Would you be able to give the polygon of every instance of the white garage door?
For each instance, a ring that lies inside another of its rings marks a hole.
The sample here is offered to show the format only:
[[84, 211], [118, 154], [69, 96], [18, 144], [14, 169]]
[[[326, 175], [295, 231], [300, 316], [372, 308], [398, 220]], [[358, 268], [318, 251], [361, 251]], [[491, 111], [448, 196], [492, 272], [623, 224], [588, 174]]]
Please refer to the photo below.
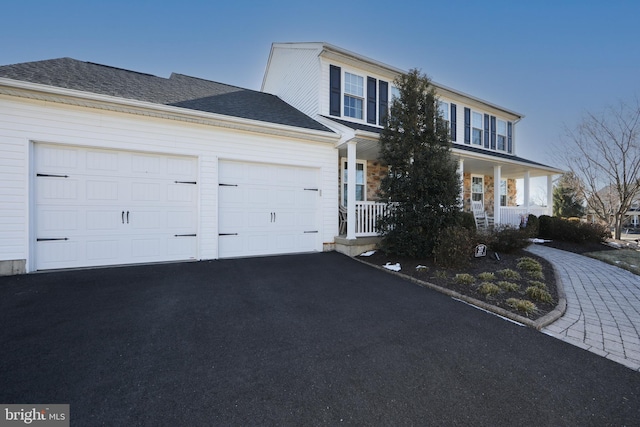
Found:
[[265, 164], [258, 164], [227, 161], [221, 161], [219, 165], [219, 258], [318, 251], [320, 234], [318, 225], [320, 216], [318, 210], [320, 194], [318, 183], [318, 169]]
[[197, 252], [197, 162], [196, 158], [41, 144], [35, 144], [35, 179], [36, 269], [47, 269], [195, 259]]

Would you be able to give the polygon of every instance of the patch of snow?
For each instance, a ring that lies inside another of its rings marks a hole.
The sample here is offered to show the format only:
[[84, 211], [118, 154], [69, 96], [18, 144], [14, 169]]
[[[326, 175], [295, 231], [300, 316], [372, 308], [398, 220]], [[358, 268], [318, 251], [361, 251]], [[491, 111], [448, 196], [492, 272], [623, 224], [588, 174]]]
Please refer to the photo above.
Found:
[[401, 270], [401, 267], [399, 263], [393, 264], [390, 263], [386, 263], [383, 267], [389, 270], [396, 271], [396, 272]]
[[371, 256], [376, 253], [376, 250], [370, 250], [372, 251], [368, 251], [361, 254], [358, 256], [366, 257]]
[[417, 270], [424, 270], [429, 268], [427, 267], [422, 265], [418, 265], [414, 268]]
[[530, 238], [529, 241], [533, 243], [544, 243], [551, 242], [551, 240], [548, 240], [536, 238]]
[[623, 245], [618, 244], [620, 243], [614, 242], [608, 242], [607, 244], [610, 246], [618, 248], [619, 248]]

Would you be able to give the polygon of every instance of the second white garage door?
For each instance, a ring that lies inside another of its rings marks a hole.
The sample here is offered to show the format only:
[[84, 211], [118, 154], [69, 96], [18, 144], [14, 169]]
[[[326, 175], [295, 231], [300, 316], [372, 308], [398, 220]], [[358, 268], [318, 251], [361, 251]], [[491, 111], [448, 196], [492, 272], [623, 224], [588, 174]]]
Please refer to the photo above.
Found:
[[311, 168], [229, 161], [220, 161], [219, 166], [219, 258], [294, 253], [316, 251], [321, 247], [319, 228], [320, 219], [319, 206], [320, 193], [318, 184], [319, 170]]

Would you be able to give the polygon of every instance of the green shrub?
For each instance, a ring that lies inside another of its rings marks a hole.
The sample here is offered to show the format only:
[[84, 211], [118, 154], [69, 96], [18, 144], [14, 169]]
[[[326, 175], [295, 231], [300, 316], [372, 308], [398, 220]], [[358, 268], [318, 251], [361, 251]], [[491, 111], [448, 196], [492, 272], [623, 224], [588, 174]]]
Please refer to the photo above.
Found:
[[448, 277], [448, 275], [446, 271], [442, 270], [439, 270], [435, 272], [435, 277], [439, 279], [447, 279]]
[[468, 285], [469, 285], [473, 284], [475, 280], [473, 276], [469, 274], [465, 273], [459, 273], [461, 274], [456, 274], [455, 278], [455, 282], [459, 284]]
[[517, 259], [517, 268], [518, 268], [527, 272], [536, 271], [542, 272], [542, 265], [536, 260], [530, 257], [522, 257]]
[[506, 303], [515, 309], [526, 314], [527, 316], [535, 312], [537, 309], [536, 305], [532, 302], [527, 300], [512, 298], [508, 298]]
[[529, 285], [532, 286], [540, 288], [546, 290], [548, 289], [547, 285], [545, 283], [538, 281], [533, 280], [529, 282]]
[[486, 282], [485, 282], [481, 284], [479, 288], [479, 292], [486, 296], [490, 296], [498, 294], [500, 291], [500, 287], [492, 283]]
[[541, 215], [538, 219], [538, 223], [539, 227], [538, 236], [545, 239], [556, 239], [555, 223], [556, 224], [553, 217], [546, 215]]
[[543, 280], [546, 278], [545, 277], [542, 271], [527, 271], [526, 273], [529, 278], [537, 280]]
[[534, 300], [542, 302], [551, 303], [553, 302], [553, 298], [547, 290], [536, 286], [531, 286], [525, 289], [525, 293], [528, 297]]
[[600, 224], [593, 224], [584, 222], [580, 222], [578, 225], [581, 236], [584, 242], [597, 243], [602, 243], [611, 237], [611, 233], [609, 229], [606, 225]]
[[529, 214], [527, 218], [527, 222], [526, 224], [525, 231], [528, 237], [533, 238], [538, 236], [539, 230], [539, 221], [538, 217], [532, 214]]
[[497, 283], [498, 287], [507, 292], [515, 292], [519, 290], [521, 286], [517, 284], [512, 282], [506, 281], [500, 281], [498, 282]]
[[530, 242], [527, 240], [528, 236], [524, 230], [510, 226], [497, 226], [493, 231], [488, 234], [488, 245], [490, 249], [496, 252], [511, 253], [524, 248], [530, 245]]
[[516, 271], [511, 269], [501, 269], [503, 270], [498, 270], [497, 273], [501, 278], [506, 279], [518, 280], [521, 279], [521, 275]]
[[607, 226], [599, 224], [594, 224], [578, 221], [572, 218], [568, 220], [557, 217], [541, 216], [539, 227], [539, 237], [547, 239], [564, 241], [576, 243], [598, 243], [603, 242], [610, 237], [610, 232]]
[[483, 272], [479, 274], [478, 273], [478, 278], [483, 281], [491, 281], [495, 279], [495, 274], [490, 272]]
[[473, 213], [471, 212], [460, 212], [460, 216], [459, 217], [458, 222], [461, 227], [463, 227], [472, 232], [476, 232], [476, 225]]
[[437, 265], [445, 267], [463, 267], [469, 264], [473, 250], [474, 243], [472, 233], [466, 228], [459, 226], [451, 226], [440, 231], [433, 253], [434, 257], [434, 261]]

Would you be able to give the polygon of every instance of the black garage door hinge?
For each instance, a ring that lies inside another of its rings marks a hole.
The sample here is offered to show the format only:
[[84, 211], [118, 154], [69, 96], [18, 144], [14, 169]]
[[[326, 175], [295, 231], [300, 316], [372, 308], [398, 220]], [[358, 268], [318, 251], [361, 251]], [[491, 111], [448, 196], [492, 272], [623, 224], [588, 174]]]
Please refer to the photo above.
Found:
[[174, 237], [196, 237], [196, 236], [195, 232], [194, 234], [175, 234]]
[[61, 175], [49, 174], [45, 174], [37, 173], [36, 176], [39, 177], [53, 177], [66, 178], [70, 177], [67, 175]]
[[219, 233], [219, 236], [234, 236], [238, 235], [238, 233]]
[[239, 185], [235, 184], [231, 184], [219, 183], [219, 186], [223, 186], [236, 187]]
[[194, 185], [198, 183], [195, 181], [173, 181], [177, 184], [192, 184]]
[[318, 233], [317, 229], [316, 231], [305, 231], [302, 233], [306, 234], [313, 233]]
[[35, 239], [39, 242], [40, 241], [66, 241], [70, 239], [68, 238], [64, 237], [66, 238], [39, 238]]
[[304, 188], [304, 191], [319, 191], [319, 189], [317, 188]]

